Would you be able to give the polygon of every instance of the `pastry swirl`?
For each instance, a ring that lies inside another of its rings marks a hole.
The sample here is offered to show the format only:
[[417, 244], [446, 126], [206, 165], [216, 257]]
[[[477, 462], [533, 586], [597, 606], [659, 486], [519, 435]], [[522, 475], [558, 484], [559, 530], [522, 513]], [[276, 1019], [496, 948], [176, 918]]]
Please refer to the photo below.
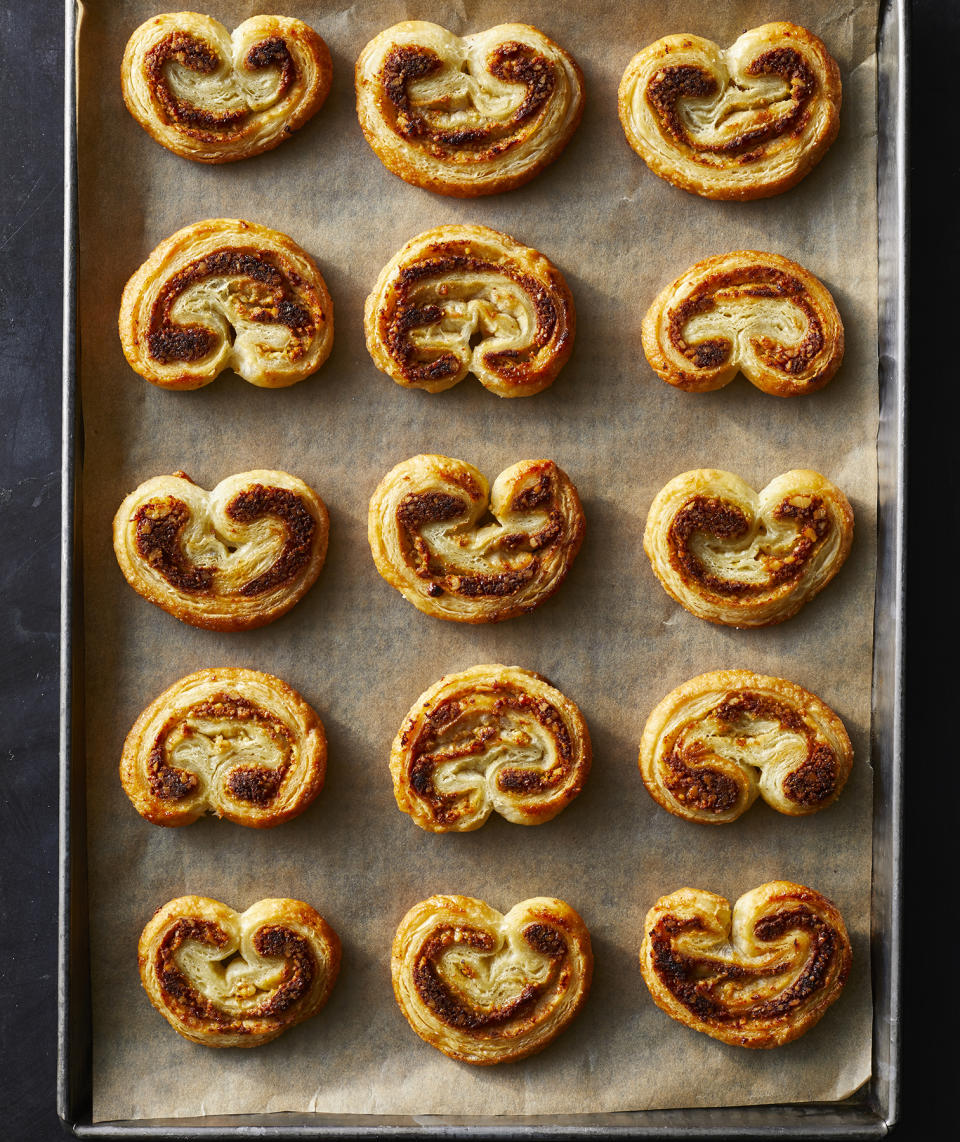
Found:
[[[370, 500], [367, 536], [379, 574], [418, 609], [437, 618], [470, 623], [498, 622], [534, 610], [560, 587], [581, 545], [586, 524], [576, 489], [565, 473], [549, 460], [522, 460], [501, 473], [490, 489], [485, 477], [468, 463], [438, 455], [418, 455], [395, 466], [381, 482]], [[497, 522], [486, 525], [479, 524], [488, 507]]]
[[741, 896], [731, 910], [727, 899], [700, 889], [684, 888], [661, 898], [647, 914], [639, 960], [643, 976], [655, 1004], [680, 1023], [729, 1044], [751, 1048], [771, 1048], [790, 1042], [809, 1030], [840, 995], [851, 967], [852, 951], [843, 920], [832, 902], [812, 889], [786, 881], [772, 881]]
[[688, 34], [669, 35], [644, 48], [630, 62], [621, 80], [618, 96], [619, 115], [629, 143], [655, 174], [683, 189], [711, 199], [746, 200], [777, 195], [798, 183], [821, 159], [838, 132], [842, 91], [839, 69], [820, 39], [805, 29], [787, 22], [773, 22], [744, 32], [727, 51], [710, 40]]
[[541, 253], [485, 226], [450, 225], [434, 228], [412, 239], [386, 264], [366, 302], [364, 321], [368, 349], [377, 367], [401, 385], [436, 393], [454, 386], [470, 372], [489, 390], [504, 398], [534, 395], [551, 385], [572, 351], [575, 328], [574, 301], [561, 272]]
[[793, 816], [808, 815], [831, 804], [839, 795], [852, 767], [853, 749], [841, 719], [812, 693], [789, 681], [741, 670], [722, 670], [692, 678], [666, 696], [651, 713], [643, 732], [638, 763], [647, 792], [665, 809], [683, 819], [712, 825], [734, 821], [753, 804], [759, 794], [776, 811]]
[[232, 219], [210, 219], [186, 226], [161, 243], [128, 282], [123, 292], [118, 329], [127, 361], [141, 377], [162, 388], [185, 390], [203, 387], [228, 368], [258, 387], [279, 388], [297, 383], [317, 370], [329, 356], [333, 341], [333, 305], [324, 280], [312, 258], [285, 234], [253, 223]]
[[208, 493], [182, 472], [149, 479], [126, 497], [115, 516], [113, 530], [115, 555], [128, 582], [139, 594], [184, 622], [208, 629], [230, 631], [251, 629], [274, 621], [294, 606], [315, 581], [325, 560], [328, 536], [328, 514], [322, 499], [300, 479], [280, 471], [255, 470], [227, 477]]
[[336, 933], [317, 911], [301, 901], [281, 898], [262, 899], [241, 914], [214, 899], [185, 895], [162, 906], [145, 926], [138, 945], [140, 978], [152, 1004], [179, 1034], [193, 1042], [209, 1047], [254, 1047], [269, 1042], [294, 1025], [317, 1014], [329, 998], [339, 970], [342, 947]]
[[659, 492], [649, 510], [643, 545], [653, 569], [666, 591], [692, 614], [712, 622], [737, 627], [759, 627], [785, 621], [828, 584], [846, 560], [852, 542], [854, 514], [843, 492], [820, 474], [810, 470], [794, 470], [777, 477], [758, 494], [734, 473], [702, 468], [676, 476]]
[[206, 812], [255, 829], [275, 826], [300, 814], [323, 788], [326, 766], [326, 739], [320, 718], [296, 691], [272, 675], [241, 668], [211, 668], [184, 677], [163, 692], [141, 714], [126, 738], [120, 768], [121, 785], [139, 814], [156, 826], [187, 826]]
[[415, 1032], [426, 1042], [456, 1060], [477, 1065], [489, 1065], [521, 1059], [542, 1049], [561, 1032], [582, 1006], [591, 985], [593, 958], [589, 933], [581, 918], [567, 903], [539, 896], [517, 904], [504, 916], [484, 902], [470, 897], [437, 895], [415, 905], [401, 921], [394, 940], [391, 963], [394, 992], [398, 1005]]
[[526, 182], [560, 155], [581, 119], [583, 95], [583, 75], [572, 57], [537, 29], [525, 24], [504, 24], [462, 38], [434, 23], [406, 20], [383, 31], [367, 44], [357, 60], [355, 75], [358, 118], [368, 143], [388, 170], [409, 183], [447, 196], [470, 197], [503, 192]]
[[832, 378], [842, 361], [845, 331], [830, 292], [808, 270], [778, 255], [753, 251], [737, 251], [698, 262], [658, 294], [642, 321], [642, 343], [648, 362], [661, 379], [688, 392], [708, 392], [724, 387], [740, 372], [759, 390], [786, 398], [820, 389]]
[[521, 668], [487, 663], [442, 678], [421, 695], [408, 714], [392, 746], [390, 765], [397, 805], [422, 828], [430, 832], [471, 831], [482, 826], [494, 810], [514, 824], [537, 825], [554, 818], [580, 792], [591, 767], [591, 745], [587, 727], [577, 706], [540, 676]]
[[244, 21], [231, 33], [217, 20], [191, 11], [156, 15], [137, 28], [126, 45], [121, 70], [123, 97], [128, 109], [144, 130], [168, 150], [194, 161], [217, 164], [241, 160], [277, 147], [313, 116], [323, 104], [331, 87], [332, 65], [326, 42], [301, 20], [266, 14]]

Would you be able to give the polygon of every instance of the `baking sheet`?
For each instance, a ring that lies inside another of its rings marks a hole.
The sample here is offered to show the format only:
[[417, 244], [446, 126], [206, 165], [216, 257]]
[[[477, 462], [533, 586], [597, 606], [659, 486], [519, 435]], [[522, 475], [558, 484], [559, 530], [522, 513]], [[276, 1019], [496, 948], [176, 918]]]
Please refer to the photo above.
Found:
[[[155, 8], [135, 3], [87, 5], [79, 39], [81, 392], [86, 426], [83, 483], [86, 582], [88, 791], [94, 1029], [94, 1120], [291, 1110], [367, 1113], [562, 1113], [842, 1098], [869, 1076], [870, 692], [877, 399], [874, 6], [675, 5], [667, 21], [651, 7], [592, 6], [592, 20], [542, 4], [297, 6], [329, 42], [336, 71], [331, 99], [312, 123], [275, 153], [225, 168], [196, 167], [157, 148], [126, 114], [113, 75], [128, 33]], [[431, 18], [463, 33], [512, 18], [533, 22], [575, 54], [587, 77], [588, 101], [582, 125], [561, 160], [524, 189], [474, 203], [443, 199], [403, 184], [385, 172], [364, 142], [352, 110], [352, 62], [379, 28], [411, 15]], [[788, 195], [754, 204], [708, 204], [658, 181], [627, 146], [615, 115], [616, 85], [630, 55], [658, 35], [689, 28], [728, 43], [744, 28], [774, 18], [797, 18], [822, 35], [841, 66], [845, 89], [841, 136], [819, 168]], [[285, 392], [262, 392], [229, 375], [194, 395], [155, 391], [128, 370], [113, 331], [121, 286], [157, 242], [183, 224], [214, 215], [247, 217], [288, 232], [318, 259], [336, 303], [337, 335], [333, 356], [316, 376]], [[423, 617], [378, 578], [365, 543], [366, 501], [384, 471], [418, 450], [460, 456], [493, 475], [520, 457], [551, 456], [574, 478], [586, 506], [589, 536], [563, 590], [534, 615], [489, 628], [462, 628]], [[578, 305], [575, 354], [552, 389], [534, 398], [502, 403], [471, 380], [438, 397], [400, 389], [374, 369], [362, 344], [361, 305], [380, 268], [412, 234], [451, 220], [489, 223], [542, 250], [564, 269]], [[730, 896], [781, 875], [813, 885], [838, 902], [853, 936], [856, 966], [843, 998], [813, 1033], [776, 1053], [739, 1052], [678, 1027], [652, 1005], [635, 964], [644, 913], [657, 896], [689, 882]], [[449, 1061], [413, 1037], [392, 999], [388, 968], [391, 933], [410, 904], [436, 890], [474, 894], [503, 909], [532, 894], [562, 895], [582, 913], [593, 934], [598, 964], [592, 996], [579, 1020], [541, 1057], [483, 1072]], [[260, 631], [224, 636], [186, 628], [129, 592], [112, 558], [108, 524], [123, 494], [149, 475], [182, 467], [205, 486], [250, 466], [285, 467], [314, 485], [332, 510], [331, 555], [316, 587], [284, 620]], [[214, 820], [168, 832], [135, 816], [115, 778], [123, 736], [141, 708], [175, 678], [206, 665], [249, 665], [284, 676], [319, 709], [331, 741], [327, 789], [303, 818], [261, 836]], [[583, 796], [550, 825], [522, 830], [495, 818], [477, 834], [435, 837], [422, 833], [394, 808], [385, 758], [406, 708], [440, 673], [495, 659], [538, 669], [580, 704], [594, 735], [595, 767]], [[847, 491], [858, 515], [854, 552], [838, 579], [794, 620], [766, 631], [740, 632], [708, 627], [674, 605], [653, 579], [639, 542], [649, 501], [667, 479], [692, 466], [730, 467], [758, 486], [791, 466], [817, 467]], [[839, 804], [811, 820], [789, 821], [760, 804], [728, 829], [703, 830], [663, 814], [641, 788], [635, 750], [646, 714], [670, 687], [703, 670], [734, 665], [787, 676], [815, 690], [845, 718], [858, 754], [854, 774]], [[240, 909], [264, 895], [296, 895], [316, 904], [344, 939], [344, 971], [322, 1015], [256, 1052], [210, 1052], [178, 1039], [147, 1004], [136, 974], [135, 939], [153, 908], [182, 892], [208, 893]], [[831, 287], [847, 326], [847, 360], [824, 392], [787, 403], [768, 398], [743, 381], [701, 398], [673, 391], [653, 377], [638, 346], [641, 311], [664, 283], [706, 255], [752, 245], [798, 259]], [[232, 26], [257, 8], [234, 3], [212, 12]]]

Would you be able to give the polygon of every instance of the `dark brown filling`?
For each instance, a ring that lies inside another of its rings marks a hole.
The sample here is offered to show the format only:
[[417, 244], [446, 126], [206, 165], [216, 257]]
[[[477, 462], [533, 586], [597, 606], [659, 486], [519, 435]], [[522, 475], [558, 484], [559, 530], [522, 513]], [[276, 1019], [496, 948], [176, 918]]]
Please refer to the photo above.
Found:
[[191, 595], [212, 592], [214, 567], [196, 566], [183, 552], [181, 540], [182, 534], [191, 517], [187, 504], [173, 496], [166, 496], [161, 499], [149, 501], [138, 509], [134, 517], [136, 525], [136, 546], [140, 556], [175, 589]]

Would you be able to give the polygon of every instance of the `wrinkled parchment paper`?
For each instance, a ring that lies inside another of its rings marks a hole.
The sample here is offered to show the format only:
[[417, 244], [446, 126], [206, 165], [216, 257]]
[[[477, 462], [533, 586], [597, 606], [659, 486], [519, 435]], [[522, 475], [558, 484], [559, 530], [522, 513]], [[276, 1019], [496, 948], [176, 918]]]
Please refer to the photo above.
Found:
[[[844, 1098], [869, 1077], [871, 1012], [868, 936], [871, 844], [870, 706], [877, 420], [874, 1], [792, 0], [715, 3], [378, 3], [288, 5], [328, 40], [336, 73], [327, 105], [296, 137], [268, 155], [216, 168], [190, 163], [158, 147], [123, 109], [118, 73], [125, 38], [158, 4], [88, 2], [79, 37], [80, 272], [87, 743], [95, 1120], [294, 1110], [386, 1114], [558, 1114]], [[353, 108], [353, 61], [378, 30], [407, 17], [431, 18], [463, 34], [513, 19], [533, 23], [575, 54], [586, 76], [584, 121], [561, 158], [520, 191], [473, 201], [447, 199], [407, 185], [385, 171], [362, 137]], [[844, 95], [841, 134], [821, 165], [793, 191], [766, 201], [731, 205], [692, 197], [655, 177], [627, 145], [616, 115], [616, 85], [638, 48], [667, 33], [693, 30], [727, 45], [745, 28], [784, 17], [804, 23], [823, 37], [842, 68]], [[336, 303], [335, 350], [317, 375], [286, 391], [261, 391], [229, 373], [198, 393], [166, 393], [139, 379], [125, 363], [115, 328], [122, 285], [158, 242], [183, 225], [214, 216], [245, 217], [288, 233], [316, 257]], [[588, 519], [587, 540], [564, 587], [535, 614], [485, 628], [440, 622], [419, 613], [377, 575], [366, 542], [367, 499], [390, 466], [422, 450], [464, 458], [492, 477], [520, 458], [553, 457], [577, 483]], [[488, 223], [547, 253], [566, 273], [579, 311], [576, 350], [552, 388], [533, 398], [500, 401], [472, 379], [439, 396], [402, 389], [376, 370], [364, 349], [361, 306], [381, 267], [408, 238], [439, 223]], [[413, 1035], [392, 998], [388, 955], [395, 926], [410, 905], [436, 891], [478, 896], [504, 911], [533, 894], [559, 895], [581, 912], [593, 935], [597, 971], [584, 1012], [545, 1053], [518, 1064], [480, 1070], [451, 1061]], [[734, 898], [758, 884], [781, 876], [813, 886], [837, 902], [853, 935], [854, 968], [844, 995], [812, 1033], [779, 1051], [753, 1052], [723, 1045], [674, 1023], [651, 1003], [636, 962], [644, 913], [660, 895], [690, 884]], [[288, 469], [319, 490], [333, 519], [329, 557], [317, 585], [287, 617], [259, 631], [226, 635], [189, 628], [141, 599], [125, 584], [111, 551], [110, 520], [124, 495], [148, 476], [183, 469], [208, 489], [226, 475], [255, 467]], [[434, 836], [418, 830], [394, 805], [386, 758], [408, 706], [442, 674], [493, 660], [541, 671], [580, 705], [594, 738], [595, 766], [584, 792], [557, 820], [537, 828], [514, 827], [496, 816], [478, 833]], [[180, 675], [219, 664], [272, 671], [299, 689], [323, 717], [330, 741], [328, 784], [300, 819], [263, 833], [209, 818], [185, 829], [160, 829], [137, 817], [116, 776], [124, 736], [141, 709]], [[706, 624], [684, 611], [660, 588], [641, 549], [642, 529], [652, 496], [676, 473], [703, 466], [733, 469], [758, 488], [790, 467], [815, 467], [846, 490], [857, 516], [853, 553], [837, 580], [790, 622], [743, 633]], [[815, 691], [844, 717], [857, 751], [854, 772], [839, 804], [810, 819], [786, 819], [760, 802], [731, 826], [703, 828], [668, 816], [642, 788], [636, 750], [647, 714], [668, 690], [703, 670], [737, 666], [788, 677]], [[207, 894], [241, 910], [265, 895], [300, 897], [318, 908], [343, 938], [343, 969], [329, 1006], [318, 1016], [257, 1050], [212, 1051], [180, 1039], [148, 1004], [137, 977], [136, 942], [156, 907], [183, 893]], [[656, 292], [696, 260], [737, 248], [771, 249], [803, 263], [832, 289], [847, 328], [844, 367], [824, 392], [783, 402], [739, 379], [719, 393], [691, 396], [659, 382], [641, 354], [640, 317]], [[231, 27], [264, 6], [220, 0], [212, 12]]]

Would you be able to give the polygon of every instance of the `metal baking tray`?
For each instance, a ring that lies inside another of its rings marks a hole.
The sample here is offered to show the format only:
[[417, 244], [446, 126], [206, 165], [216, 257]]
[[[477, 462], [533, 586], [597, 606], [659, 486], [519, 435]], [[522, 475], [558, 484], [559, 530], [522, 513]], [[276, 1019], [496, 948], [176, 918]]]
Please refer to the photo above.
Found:
[[854, 1095], [840, 1103], [777, 1105], [531, 1117], [398, 1116], [305, 1114], [268, 1114], [92, 1123], [92, 1032], [90, 1003], [82, 669], [83, 649], [80, 515], [77, 509], [83, 442], [82, 412], [78, 394], [78, 338], [76, 296], [78, 244], [76, 121], [76, 0], [65, 0], [65, 145], [62, 442], [61, 629], [58, 1007], [58, 1114], [65, 1128], [79, 1137], [120, 1138], [144, 1137], [209, 1139], [227, 1136], [282, 1138], [347, 1137], [522, 1137], [558, 1139], [609, 1136], [640, 1138], [882, 1138], [898, 1118], [900, 1022], [903, 677], [905, 577], [905, 404], [907, 324], [907, 90], [910, 50], [907, 0], [883, 0], [878, 35], [879, 400], [878, 463], [878, 559], [875, 602], [871, 741], [874, 783], [871, 943], [874, 1016], [872, 1079]]

